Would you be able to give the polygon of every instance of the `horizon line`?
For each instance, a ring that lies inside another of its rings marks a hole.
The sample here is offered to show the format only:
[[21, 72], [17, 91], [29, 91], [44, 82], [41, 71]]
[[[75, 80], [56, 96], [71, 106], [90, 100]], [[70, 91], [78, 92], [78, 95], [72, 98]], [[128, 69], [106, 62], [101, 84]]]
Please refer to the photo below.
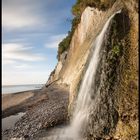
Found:
[[13, 84], [1, 85], [4, 86], [15, 86], [28, 85], [43, 85], [44, 84], [45, 86], [45, 83], [37, 83], [33, 84]]

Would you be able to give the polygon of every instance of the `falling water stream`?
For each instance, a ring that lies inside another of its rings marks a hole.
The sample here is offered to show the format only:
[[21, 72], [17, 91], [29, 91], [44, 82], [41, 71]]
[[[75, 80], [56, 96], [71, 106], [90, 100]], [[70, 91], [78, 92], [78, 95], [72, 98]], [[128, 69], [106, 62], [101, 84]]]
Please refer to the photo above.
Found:
[[[90, 94], [97, 94], [92, 92], [94, 92], [93, 87], [95, 81], [95, 77], [97, 69], [100, 59], [100, 53], [101, 47], [103, 43], [105, 35], [109, 26], [111, 20], [116, 14], [121, 12], [121, 10], [115, 13], [108, 19], [99, 35], [97, 37], [92, 45], [92, 46], [94, 49], [94, 51], [92, 53], [91, 59], [83, 79], [80, 89], [77, 99], [74, 113], [73, 114], [73, 115], [70, 126], [67, 127], [62, 129], [59, 134], [59, 135], [57, 134], [54, 136], [50, 138], [52, 140], [82, 140], [81, 135], [81, 129], [86, 126], [87, 123], [90, 110], [90, 106], [92, 101]], [[49, 140], [49, 138], [47, 139], [48, 140]]]
[[96, 73], [100, 58], [100, 52], [102, 44], [103, 43], [106, 32], [109, 26], [109, 24], [111, 20], [116, 14], [121, 12], [121, 10], [114, 14], [108, 19], [99, 35], [97, 37], [92, 47], [94, 47], [94, 51], [93, 51], [91, 59], [88, 67], [84, 76], [82, 84], [80, 88], [80, 89], [76, 103], [77, 103], [75, 109], [73, 116], [72, 123], [71, 121], [71, 126], [69, 127], [69, 131], [68, 131], [71, 136], [72, 136], [74, 140], [81, 140], [80, 135], [81, 128], [86, 125], [87, 120], [88, 122], [88, 117], [90, 109], [90, 107], [92, 100], [90, 95], [93, 94], [97, 94], [95, 93], [91, 93], [94, 92], [93, 87], [95, 81], [95, 77]]

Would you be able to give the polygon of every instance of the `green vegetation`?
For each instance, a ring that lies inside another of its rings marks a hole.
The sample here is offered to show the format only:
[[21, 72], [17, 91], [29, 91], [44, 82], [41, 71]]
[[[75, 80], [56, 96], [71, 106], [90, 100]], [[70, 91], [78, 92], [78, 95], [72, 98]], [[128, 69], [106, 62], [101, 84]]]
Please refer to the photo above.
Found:
[[71, 39], [71, 36], [69, 35], [65, 38], [59, 43], [58, 53], [57, 57], [59, 61], [60, 57], [60, 56], [66, 49], [67, 51], [68, 46], [69, 47]]
[[120, 46], [119, 45], [115, 45], [112, 50], [114, 54], [118, 56], [120, 52]]
[[[124, 49], [129, 48], [129, 45], [127, 44], [130, 44], [127, 39], [129, 39], [128, 36], [130, 28], [129, 23], [130, 23], [127, 11], [126, 12], [124, 8], [123, 11], [121, 14], [117, 14], [114, 18], [111, 25], [109, 38], [108, 41], [108, 51], [107, 64], [109, 65], [108, 74], [108, 80], [112, 88], [113, 86], [113, 85], [117, 79], [117, 76], [120, 71], [119, 69], [123, 69], [124, 67], [128, 62], [122, 63], [125, 61], [123, 60], [126, 56], [125, 57], [126, 50]], [[124, 18], [127, 24], [124, 25], [123, 19]], [[123, 65], [121, 64], [123, 63]], [[122, 66], [119, 66], [120, 65]]]
[[71, 31], [69, 31], [67, 36], [59, 43], [58, 53], [57, 57], [59, 61], [60, 58], [60, 55], [69, 48], [72, 37], [77, 26], [80, 21], [80, 17], [76, 16], [78, 17], [76, 17], [72, 20], [72, 24]]
[[72, 13], [76, 16], [82, 15], [81, 14], [83, 11], [87, 6], [94, 7], [95, 7], [101, 10], [105, 10], [109, 8], [113, 5], [116, 0], [77, 0], [76, 4], [72, 7]]
[[105, 10], [109, 8], [113, 5], [116, 0], [77, 0], [76, 4], [72, 7], [72, 12], [75, 17], [74, 18], [72, 21], [72, 24], [71, 31], [69, 31], [67, 37], [65, 37], [59, 44], [58, 53], [57, 57], [59, 61], [60, 57], [60, 55], [65, 51], [69, 49], [70, 43], [74, 32], [77, 26], [80, 22], [81, 15], [84, 10], [87, 6], [94, 7], [95, 7], [101, 10]]

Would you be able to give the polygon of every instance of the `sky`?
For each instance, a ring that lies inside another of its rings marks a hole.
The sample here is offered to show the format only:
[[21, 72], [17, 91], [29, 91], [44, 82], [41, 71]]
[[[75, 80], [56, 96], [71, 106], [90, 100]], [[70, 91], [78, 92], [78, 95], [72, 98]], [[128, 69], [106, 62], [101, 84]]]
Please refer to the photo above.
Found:
[[71, 13], [71, 8], [74, 4], [76, 0], [2, 0], [2, 85], [10, 85], [33, 84], [45, 84], [51, 72], [55, 67], [57, 63], [57, 51], [59, 42], [66, 36], [71, 27], [71, 22], [70, 22], [73, 17]]

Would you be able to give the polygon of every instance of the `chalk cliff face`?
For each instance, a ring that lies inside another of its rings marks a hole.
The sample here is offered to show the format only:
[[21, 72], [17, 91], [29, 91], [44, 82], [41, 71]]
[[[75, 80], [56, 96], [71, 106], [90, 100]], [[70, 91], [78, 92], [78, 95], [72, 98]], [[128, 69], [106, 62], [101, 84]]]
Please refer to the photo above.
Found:
[[[91, 44], [100, 31], [110, 15], [115, 11], [116, 11], [121, 8], [120, 7], [115, 5], [114, 7], [107, 12], [100, 11], [97, 9], [89, 7], [86, 8], [83, 13], [81, 17], [81, 21], [74, 33], [68, 52], [65, 52], [61, 55], [60, 60], [57, 65], [55, 69], [52, 73], [47, 83], [47, 84], [52, 82], [56, 80], [59, 80], [56, 82], [60, 83], [64, 83], [68, 85], [69, 85], [71, 94], [70, 101], [73, 101], [73, 96], [75, 95], [75, 91], [80, 80], [82, 76], [81, 74], [85, 67], [90, 50], [90, 49], [92, 46]], [[120, 6], [122, 5], [120, 4], [119, 4]]]
[[[103, 102], [98, 102], [97, 107], [94, 112], [91, 112], [91, 119], [89, 123], [86, 134], [89, 139], [100, 138], [104, 138], [108, 139], [115, 138], [113, 139], [133, 140], [138, 139], [138, 13], [137, 9], [138, 3], [134, 0], [117, 0], [111, 8], [105, 11], [101, 11], [93, 7], [87, 7], [82, 14], [80, 22], [73, 35], [69, 50], [60, 55], [60, 59], [55, 69], [51, 74], [47, 84], [55, 81], [59, 84], [65, 84], [69, 86], [70, 93], [69, 104], [69, 109], [70, 115], [73, 110], [75, 102], [81, 83], [84, 74], [88, 65], [90, 57], [90, 52], [94, 41], [109, 17], [115, 12], [121, 9], [122, 11], [120, 15], [115, 17], [110, 26], [103, 49], [103, 55], [101, 59], [101, 63], [99, 67], [99, 71], [100, 71], [97, 75], [97, 81], [102, 79], [100, 77], [104, 72], [105, 76], [103, 86], [103, 93], [101, 90], [100, 93], [101, 101], [103, 96], [106, 99]], [[101, 117], [103, 117], [103, 114], [114, 119], [113, 123], [112, 121], [107, 123], [107, 119], [105, 122], [106, 130], [103, 125], [99, 125], [99, 129], [95, 128], [95, 122], [101, 122]], [[105, 103], [107, 108], [114, 107], [117, 118], [113, 118], [114, 112], [110, 112], [111, 116], [110, 117], [109, 112], [101, 111]], [[110, 99], [114, 101], [110, 103]]]

